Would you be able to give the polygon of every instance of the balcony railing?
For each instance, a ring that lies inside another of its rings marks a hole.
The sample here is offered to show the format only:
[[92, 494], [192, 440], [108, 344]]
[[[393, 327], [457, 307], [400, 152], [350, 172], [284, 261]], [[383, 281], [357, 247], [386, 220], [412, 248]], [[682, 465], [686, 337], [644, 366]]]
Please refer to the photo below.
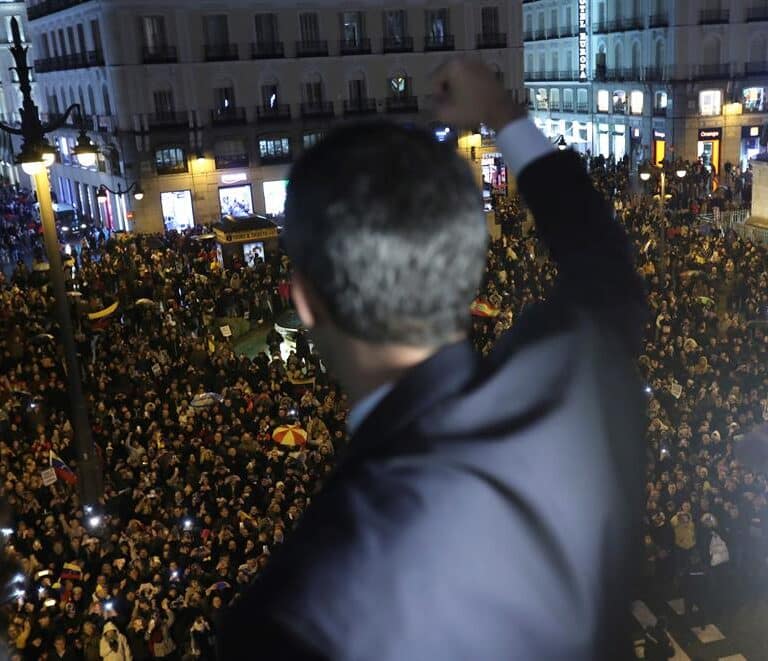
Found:
[[91, 67], [104, 66], [104, 57], [102, 52], [98, 51], [88, 51], [90, 52], [46, 58], [35, 61], [34, 68], [37, 73], [43, 73], [48, 72]]
[[566, 101], [564, 100], [562, 104], [562, 108], [563, 112], [573, 112], [574, 108], [574, 103], [571, 101]]
[[453, 34], [437, 35], [427, 34], [424, 39], [424, 51], [445, 51], [454, 50], [455, 46], [455, 38]]
[[747, 62], [745, 65], [745, 73], [748, 75], [760, 75], [768, 73], [768, 61], [757, 61], [753, 62]]
[[319, 102], [302, 102], [300, 106], [300, 110], [302, 117], [332, 117], [334, 114], [334, 107], [333, 102], [327, 101], [323, 101]]
[[245, 108], [239, 107], [233, 107], [225, 109], [217, 109], [211, 111], [211, 123], [218, 126], [244, 124], [246, 123], [246, 113]]
[[328, 55], [328, 44], [327, 40], [306, 41], [300, 40], [296, 42], [296, 57], [324, 57]]
[[506, 33], [492, 33], [481, 33], [477, 34], [476, 41], [478, 49], [490, 49], [507, 48], [507, 37]]
[[415, 96], [403, 96], [401, 97], [388, 97], [385, 101], [385, 108], [387, 113], [415, 113], [419, 111], [418, 98]]
[[589, 112], [589, 108], [588, 103], [580, 102], [576, 104], [576, 112], [581, 113], [587, 113]]
[[649, 28], [669, 27], [669, 16], [665, 12], [660, 14], [652, 14], [649, 18]]
[[653, 115], [656, 117], [666, 117], [667, 115], [667, 108], [665, 107], [658, 107], [653, 109]]
[[206, 61], [211, 62], [228, 61], [239, 60], [239, 49], [237, 44], [206, 44], [204, 47], [204, 57]]
[[375, 114], [377, 111], [377, 104], [375, 99], [371, 98], [362, 98], [360, 99], [354, 99], [344, 100], [343, 105], [343, 111], [345, 115]]
[[176, 46], [164, 45], [159, 46], [149, 47], [143, 47], [142, 57], [145, 64], [168, 63], [176, 63], [178, 60], [178, 54]]
[[414, 42], [413, 37], [407, 36], [401, 37], [384, 37], [382, 45], [382, 49], [384, 53], [411, 52], [414, 50]]
[[265, 153], [260, 155], [260, 162], [263, 164], [269, 164], [290, 163], [292, 160], [292, 152], [283, 152], [270, 154]]
[[706, 9], [704, 10], [700, 10], [699, 15], [699, 24], [720, 24], [729, 22], [729, 9]]
[[596, 69], [594, 72], [594, 79], [602, 81], [614, 81], [618, 82], [625, 81], [639, 81], [641, 78], [641, 73], [639, 68], [628, 67], [630, 68], [606, 69]]
[[728, 78], [730, 75], [730, 64], [715, 64], [711, 65], [702, 65], [698, 66], [695, 72], [695, 78], [702, 79], [711, 79]]
[[751, 22], [768, 21], [768, 7], [762, 6], [764, 7], [755, 7], [747, 8], [746, 13], [746, 21]]
[[170, 111], [166, 112], [147, 115], [147, 122], [150, 129], [155, 128], [180, 128], [189, 126], [189, 114], [185, 111]]
[[261, 122], [280, 121], [287, 121], [291, 119], [291, 109], [289, 104], [276, 104], [273, 106], [265, 105], [257, 106], [256, 111], [257, 121]]
[[593, 29], [593, 33], [600, 34], [616, 31], [616, 21], [599, 21], [594, 24]]
[[88, 1], [89, 0], [46, 0], [27, 7], [27, 13], [29, 20], [34, 20], [62, 10], [70, 8]]
[[558, 32], [557, 36], [561, 38], [578, 36], [578, 30], [574, 27], [561, 27]]
[[371, 42], [370, 38], [360, 38], [358, 39], [348, 39], [340, 40], [339, 45], [339, 51], [341, 55], [350, 55], [371, 54]]
[[661, 81], [666, 80], [666, 73], [663, 67], [646, 67], [644, 70], [644, 79], [647, 81]]
[[635, 16], [633, 17], [627, 17], [623, 18], [618, 21], [618, 29], [622, 31], [641, 30], [645, 28], [645, 22], [643, 17], [639, 16]]
[[283, 58], [285, 54], [284, 49], [284, 45], [282, 41], [277, 41], [273, 42], [267, 42], [251, 43], [251, 59], [270, 59]]

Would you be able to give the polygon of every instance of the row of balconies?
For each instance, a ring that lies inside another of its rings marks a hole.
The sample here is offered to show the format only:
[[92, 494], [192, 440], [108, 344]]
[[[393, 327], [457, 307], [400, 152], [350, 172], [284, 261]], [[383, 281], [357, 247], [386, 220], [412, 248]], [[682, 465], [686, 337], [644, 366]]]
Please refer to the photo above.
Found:
[[102, 66], [105, 64], [102, 51], [89, 51], [84, 53], [78, 53], [70, 55], [56, 56], [35, 60], [34, 65], [34, 70], [38, 73]]
[[[258, 123], [285, 122], [292, 120], [292, 112], [290, 104], [275, 104], [274, 106], [262, 105], [256, 106], [250, 117], [245, 107], [234, 107], [223, 110], [210, 110], [210, 124], [216, 126], [246, 125], [250, 120]], [[188, 128], [193, 121], [187, 111], [174, 111], [147, 115], [147, 125], [148, 129], [173, 128]], [[299, 116], [304, 119], [336, 117], [337, 112], [334, 103], [330, 101], [302, 102], [299, 106]], [[340, 109], [342, 116], [357, 116], [377, 113], [379, 104], [375, 98], [363, 98], [359, 99], [344, 100]], [[385, 113], [418, 113], [419, 109], [418, 96], [402, 96], [400, 97], [387, 97], [382, 103]]]
[[[203, 50], [204, 61], [235, 61], [241, 59], [241, 50], [237, 44], [221, 44], [219, 45], [204, 45]], [[145, 64], [166, 63], [175, 63], [179, 61], [178, 49], [171, 45], [162, 45], [151, 48], [145, 47], [142, 52], [142, 59]], [[250, 43], [250, 59], [278, 59], [286, 56], [284, 41]], [[326, 57], [331, 55], [328, 40], [304, 41], [300, 40], [295, 42], [295, 57]], [[364, 55], [374, 53], [370, 37], [351, 40], [339, 40], [338, 55]], [[413, 37], [394, 38], [388, 37], [381, 40], [381, 53], [401, 53], [414, 52], [415, 46]], [[447, 51], [455, 49], [455, 35], [425, 35], [423, 45], [424, 51]], [[505, 48], [507, 44], [507, 35], [503, 33], [477, 34], [477, 49]]]
[[89, 0], [45, 0], [27, 7], [28, 18], [32, 20], [81, 4]]
[[[725, 64], [701, 65], [694, 68], [688, 77], [676, 77], [668, 69], [661, 67], [641, 67], [595, 69], [592, 73], [592, 81], [638, 81], [659, 82], [677, 80], [702, 80], [728, 78], [741, 75], [730, 63]], [[579, 73], [574, 70], [561, 70], [559, 71], [527, 71], [524, 75], [525, 81], [576, 81]], [[745, 62], [743, 75], [751, 76], [760, 75], [768, 75], [768, 61]]]

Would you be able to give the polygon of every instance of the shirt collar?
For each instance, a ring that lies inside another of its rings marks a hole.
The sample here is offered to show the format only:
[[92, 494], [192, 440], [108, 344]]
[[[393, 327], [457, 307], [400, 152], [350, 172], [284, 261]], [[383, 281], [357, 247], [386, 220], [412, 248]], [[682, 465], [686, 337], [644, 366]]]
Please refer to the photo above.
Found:
[[394, 383], [387, 383], [380, 386], [357, 402], [351, 409], [347, 418], [347, 428], [350, 436], [354, 435], [364, 421], [393, 388]]

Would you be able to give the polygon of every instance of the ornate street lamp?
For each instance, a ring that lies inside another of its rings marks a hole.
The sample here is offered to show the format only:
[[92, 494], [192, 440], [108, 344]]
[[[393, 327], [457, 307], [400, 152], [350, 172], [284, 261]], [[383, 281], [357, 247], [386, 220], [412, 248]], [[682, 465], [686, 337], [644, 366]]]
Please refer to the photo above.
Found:
[[96, 196], [98, 201], [104, 203], [107, 199], [107, 193], [111, 193], [117, 196], [121, 196], [129, 194], [133, 191], [134, 198], [138, 201], [142, 200], [144, 196], [143, 190], [138, 182], [134, 182], [125, 190], [122, 189], [119, 182], [117, 191], [111, 189], [105, 185], [101, 185], [99, 188]]
[[[55, 151], [45, 138], [46, 134], [63, 127], [71, 114], [77, 109], [80, 122], [82, 117], [80, 104], [74, 104], [67, 108], [63, 116], [55, 122], [44, 124], [40, 121], [39, 110], [32, 99], [29, 66], [27, 62], [27, 48], [23, 46], [17, 18], [11, 18], [13, 44], [10, 49], [15, 63], [24, 105], [20, 110], [21, 128], [0, 124], [0, 129], [8, 133], [21, 136], [23, 140], [17, 162], [34, 180], [42, 224], [44, 241], [49, 264], [49, 279], [55, 300], [56, 319], [65, 361], [67, 392], [71, 407], [80, 491], [83, 504], [90, 508], [98, 507], [103, 495], [102, 473], [95, 450], [81, 378], [81, 373], [61, 259], [61, 251], [57, 236], [47, 169], [55, 161]], [[82, 166], [94, 165], [97, 155], [96, 148], [88, 137], [82, 125], [74, 153]]]

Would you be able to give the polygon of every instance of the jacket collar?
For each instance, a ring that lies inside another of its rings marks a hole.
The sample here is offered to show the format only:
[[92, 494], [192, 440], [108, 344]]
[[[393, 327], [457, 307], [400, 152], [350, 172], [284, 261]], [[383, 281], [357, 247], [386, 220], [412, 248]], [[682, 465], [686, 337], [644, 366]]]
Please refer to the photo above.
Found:
[[437, 403], [460, 391], [473, 377], [480, 359], [469, 341], [460, 342], [448, 345], [426, 360], [407, 371], [403, 376], [379, 402], [352, 434], [349, 448], [338, 467], [340, 471], [369, 456], [381, 456], [387, 453], [386, 441], [390, 439], [398, 432], [406, 428]]

